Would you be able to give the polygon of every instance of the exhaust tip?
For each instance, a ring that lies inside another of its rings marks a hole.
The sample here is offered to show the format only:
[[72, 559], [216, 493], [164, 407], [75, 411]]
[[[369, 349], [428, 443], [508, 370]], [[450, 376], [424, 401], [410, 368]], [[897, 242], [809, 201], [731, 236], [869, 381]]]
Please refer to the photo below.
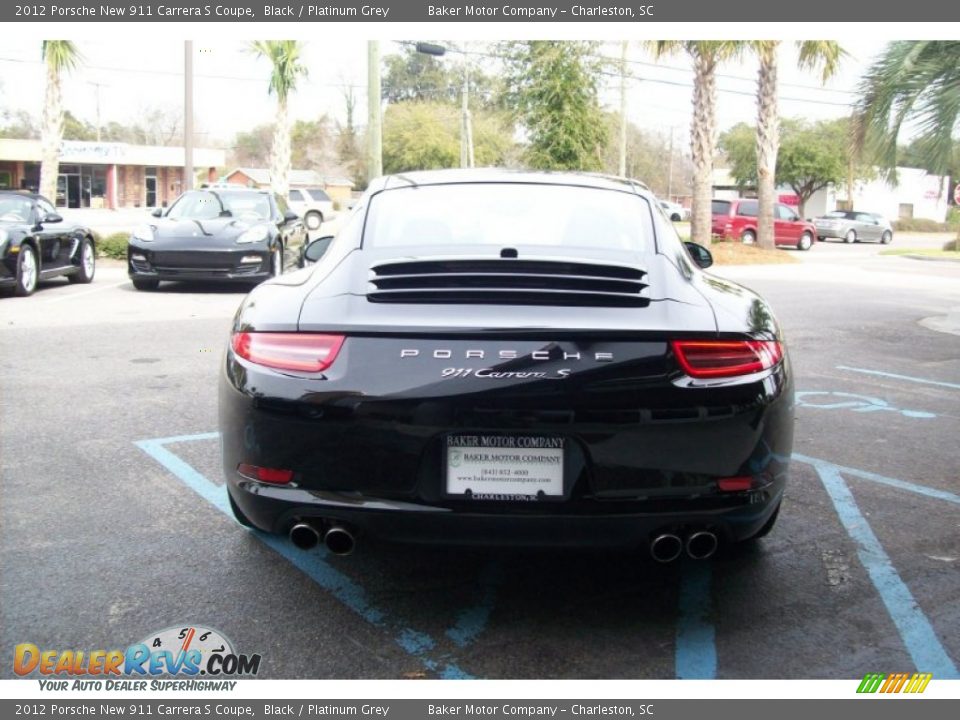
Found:
[[302, 550], [308, 550], [317, 546], [320, 540], [320, 536], [316, 528], [306, 523], [298, 523], [292, 527], [289, 533], [290, 540], [294, 546]]
[[657, 561], [663, 563], [668, 563], [677, 559], [683, 551], [683, 544], [680, 538], [676, 535], [669, 533], [665, 533], [654, 538], [650, 545], [650, 552], [652, 557]]
[[701, 560], [707, 559], [714, 555], [718, 547], [718, 539], [715, 533], [708, 531], [698, 531], [691, 534], [688, 538], [686, 544], [687, 553], [692, 559]]
[[349, 555], [354, 551], [355, 545], [355, 539], [352, 533], [342, 526], [334, 526], [329, 529], [324, 536], [324, 543], [327, 549], [333, 554], [343, 556]]

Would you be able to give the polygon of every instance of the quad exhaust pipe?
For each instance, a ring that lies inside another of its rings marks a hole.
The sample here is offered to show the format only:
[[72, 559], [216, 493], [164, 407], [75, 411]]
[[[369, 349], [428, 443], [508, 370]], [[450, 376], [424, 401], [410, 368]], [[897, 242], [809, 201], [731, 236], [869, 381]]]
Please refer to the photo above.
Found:
[[657, 535], [650, 543], [650, 553], [654, 560], [663, 563], [669, 563], [678, 559], [685, 550], [687, 555], [693, 560], [704, 560], [710, 558], [716, 553], [719, 543], [717, 535], [709, 530], [696, 530], [689, 534], [684, 541], [679, 535], [669, 532]]
[[353, 532], [344, 526], [337, 524], [330, 525], [326, 528], [305, 522], [299, 522], [293, 526], [289, 532], [289, 539], [294, 546], [302, 550], [310, 550], [318, 546], [322, 539], [326, 549], [333, 554], [343, 556], [349, 555], [355, 550], [355, 538]]

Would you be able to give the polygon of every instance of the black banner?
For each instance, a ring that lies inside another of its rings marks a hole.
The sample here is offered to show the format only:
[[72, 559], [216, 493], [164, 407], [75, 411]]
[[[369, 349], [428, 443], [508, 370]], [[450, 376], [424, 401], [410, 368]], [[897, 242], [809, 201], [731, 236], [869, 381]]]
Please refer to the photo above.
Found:
[[[300, 1], [269, 3], [240, 0], [232, 2], [198, 2], [194, 0], [169, 0], [165, 2], [131, 2], [123, 0], [99, 0], [95, 2], [63, 0], [56, 3], [13, 3], [0, 6], [0, 22], [311, 22], [606, 22], [629, 23], [674, 22], [870, 22], [948, 22], [960, 19], [960, 6], [940, 0], [915, 0], [908, 4], [886, 0], [876, 0], [868, 4], [822, 0], [772, 3], [767, 0], [632, 0], [584, 1], [517, 0], [505, 2], [465, 2], [454, 0], [385, 0], [326, 2], [306, 2]], [[829, 26], [824, 24], [825, 35], [832, 35]]]

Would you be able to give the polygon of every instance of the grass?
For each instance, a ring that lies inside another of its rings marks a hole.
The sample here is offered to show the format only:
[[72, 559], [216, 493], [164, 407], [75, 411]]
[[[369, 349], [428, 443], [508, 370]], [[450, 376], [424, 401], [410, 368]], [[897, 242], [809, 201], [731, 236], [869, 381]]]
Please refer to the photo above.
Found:
[[772, 250], [761, 248], [751, 245], [744, 245], [738, 242], [715, 242], [709, 248], [717, 265], [745, 265], [768, 264], [784, 264], [801, 262], [790, 252], [778, 249]]
[[880, 251], [879, 255], [898, 256], [919, 256], [935, 258], [951, 259], [960, 261], [960, 252], [952, 250], [941, 250], [925, 248], [897, 248]]

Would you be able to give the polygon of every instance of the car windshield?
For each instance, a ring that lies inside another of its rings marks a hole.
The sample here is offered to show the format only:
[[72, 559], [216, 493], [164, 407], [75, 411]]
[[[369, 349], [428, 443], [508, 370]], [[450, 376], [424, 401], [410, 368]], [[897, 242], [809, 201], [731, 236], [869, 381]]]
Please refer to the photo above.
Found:
[[29, 221], [31, 217], [32, 207], [31, 201], [27, 198], [14, 195], [0, 196], [0, 222], [15, 222], [20, 223]]
[[374, 248], [432, 245], [491, 245], [500, 247], [555, 246], [621, 250], [639, 252], [644, 250], [653, 233], [650, 206], [645, 199], [631, 193], [618, 191], [560, 185], [509, 183], [475, 183], [406, 187], [380, 193], [371, 199], [363, 243]]
[[257, 192], [241, 191], [197, 191], [186, 193], [177, 200], [166, 216], [175, 219], [206, 220], [229, 216], [240, 219], [255, 220], [270, 219], [270, 203], [266, 194]]

